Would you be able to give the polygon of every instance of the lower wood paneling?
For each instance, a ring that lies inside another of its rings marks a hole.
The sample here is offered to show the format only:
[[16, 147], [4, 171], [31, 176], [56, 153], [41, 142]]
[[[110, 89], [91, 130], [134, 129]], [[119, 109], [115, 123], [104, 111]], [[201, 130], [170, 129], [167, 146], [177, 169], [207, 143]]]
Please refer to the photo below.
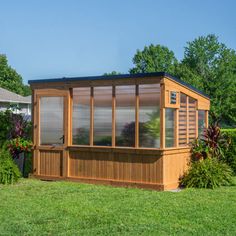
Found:
[[189, 148], [182, 148], [184, 149], [180, 149], [172, 150], [174, 151], [168, 150], [164, 151], [163, 156], [163, 178], [164, 190], [173, 189], [178, 187], [179, 185], [179, 181], [180, 177], [182, 177], [184, 173], [188, 168], [188, 164], [190, 160], [191, 155], [190, 150]]
[[107, 152], [98, 152], [70, 151], [69, 170], [69, 176], [72, 177], [98, 179], [105, 179], [121, 181], [126, 181], [138, 183], [162, 183], [162, 161], [161, 156], [146, 154], [125, 153]]
[[[79, 147], [77, 148], [67, 148], [66, 154], [63, 155], [63, 150], [48, 150], [40, 149], [35, 157], [38, 164], [38, 169], [36, 168], [35, 174], [36, 178], [52, 180], [61, 179], [91, 183], [111, 184], [117, 186], [129, 186], [161, 190], [165, 190], [177, 188], [179, 184], [179, 179], [188, 168], [188, 162], [190, 159], [190, 148], [172, 148], [164, 150], [132, 149], [92, 148], [94, 147], [86, 148]], [[68, 173], [63, 175], [65, 171], [68, 167]]]
[[62, 151], [40, 150], [39, 153], [39, 162], [40, 160], [39, 171], [40, 175], [53, 176], [58, 176], [58, 177], [62, 176], [62, 166], [63, 160]]

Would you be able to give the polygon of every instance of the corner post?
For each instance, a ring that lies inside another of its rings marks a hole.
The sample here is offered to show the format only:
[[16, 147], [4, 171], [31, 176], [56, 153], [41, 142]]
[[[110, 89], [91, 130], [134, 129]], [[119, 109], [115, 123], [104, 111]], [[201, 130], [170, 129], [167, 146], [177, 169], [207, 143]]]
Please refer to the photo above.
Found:
[[160, 148], [163, 149], [165, 148], [165, 98], [166, 100], [165, 92], [165, 88], [164, 79], [163, 79], [160, 84], [161, 87], [160, 92]]

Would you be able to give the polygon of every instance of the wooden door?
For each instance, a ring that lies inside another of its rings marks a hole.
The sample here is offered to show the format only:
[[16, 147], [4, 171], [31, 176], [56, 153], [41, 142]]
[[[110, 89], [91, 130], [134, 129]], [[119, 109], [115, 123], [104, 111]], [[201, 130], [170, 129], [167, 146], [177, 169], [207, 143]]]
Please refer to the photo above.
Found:
[[40, 90], [35, 92], [35, 98], [36, 102], [34, 108], [34, 141], [35, 145], [34, 160], [34, 174], [41, 176], [62, 177], [64, 172], [65, 154], [66, 147], [68, 146], [68, 105], [69, 91], [65, 90]]

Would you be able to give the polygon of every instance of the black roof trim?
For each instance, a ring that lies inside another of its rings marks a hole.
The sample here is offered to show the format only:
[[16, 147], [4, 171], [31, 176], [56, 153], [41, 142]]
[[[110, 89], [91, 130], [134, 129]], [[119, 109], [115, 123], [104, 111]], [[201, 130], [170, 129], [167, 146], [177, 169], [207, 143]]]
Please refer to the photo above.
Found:
[[169, 78], [183, 85], [200, 94], [208, 98], [210, 97], [208, 95], [189, 84], [165, 72], [153, 72], [151, 73], [146, 73], [128, 74], [108, 75], [95, 76], [75, 77], [52, 78], [50, 79], [30, 80], [27, 82], [31, 85], [32, 84], [42, 83], [59, 82], [65, 82], [80, 81], [91, 80], [89, 81], [98, 80], [110, 80], [117, 79], [136, 78], [147, 77], [164, 76]]

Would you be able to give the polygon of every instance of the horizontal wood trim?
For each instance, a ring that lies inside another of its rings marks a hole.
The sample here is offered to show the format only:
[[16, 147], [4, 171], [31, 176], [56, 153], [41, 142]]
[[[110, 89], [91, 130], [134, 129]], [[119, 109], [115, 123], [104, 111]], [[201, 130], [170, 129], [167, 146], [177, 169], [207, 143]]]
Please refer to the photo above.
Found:
[[140, 78], [132, 78], [112, 79], [105, 79], [93, 80], [69, 81], [53, 82], [48, 83], [44, 83], [30, 84], [31, 88], [36, 90], [47, 89], [66, 89], [80, 87], [84, 87], [105, 86], [126, 85], [148, 84], [159, 83], [163, 77], [151, 77], [153, 78], [147, 77], [144, 77]]

